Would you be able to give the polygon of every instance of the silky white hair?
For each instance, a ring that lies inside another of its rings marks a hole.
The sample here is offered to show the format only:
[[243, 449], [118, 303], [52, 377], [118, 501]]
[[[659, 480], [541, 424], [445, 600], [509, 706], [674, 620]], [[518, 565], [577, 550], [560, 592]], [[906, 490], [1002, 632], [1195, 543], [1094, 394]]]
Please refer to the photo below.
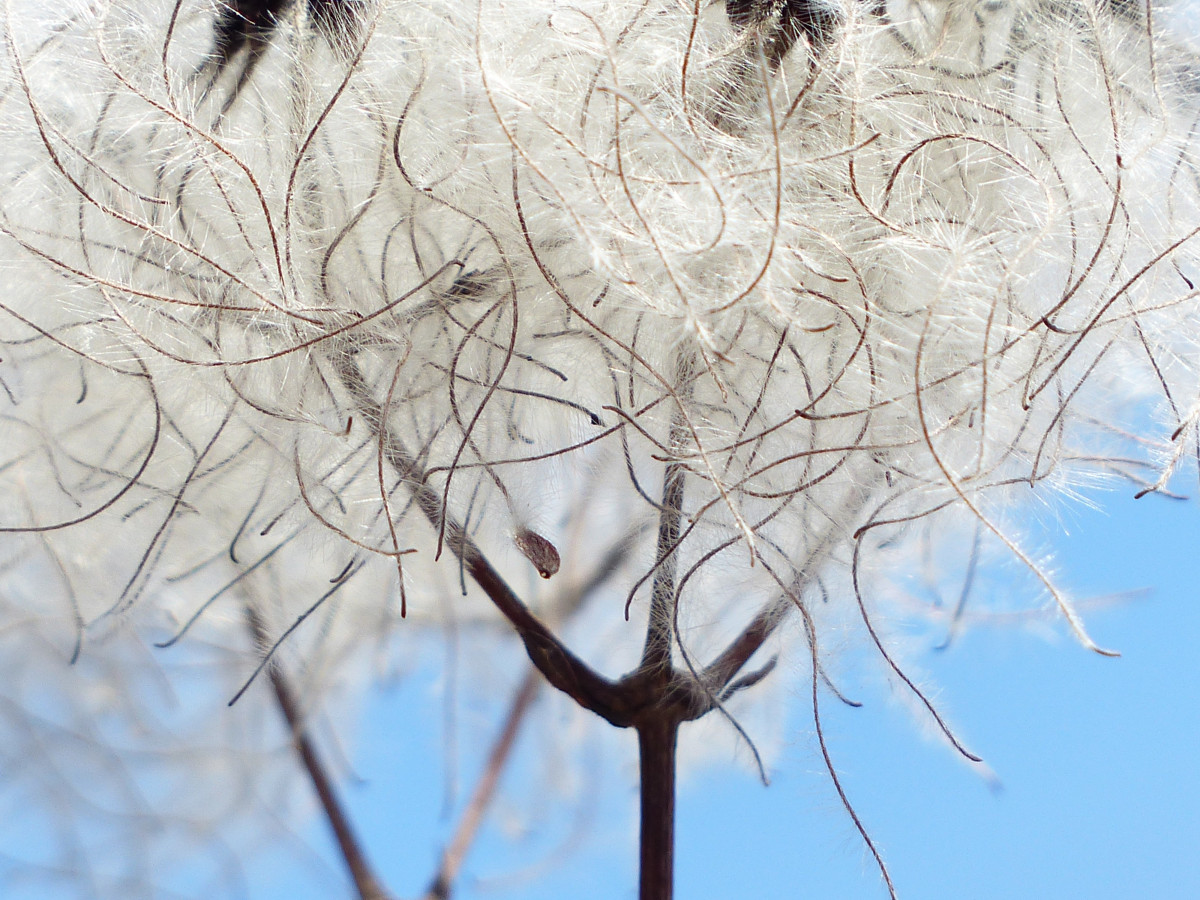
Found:
[[[663, 464], [687, 473], [672, 633], [687, 660], [718, 649], [766, 604], [800, 612], [788, 652], [829, 665], [826, 647], [857, 633], [900, 676], [884, 632], [920, 543], [960, 551], [977, 531], [991, 554], [1025, 569], [1085, 646], [1098, 647], [1014, 522], [1024, 504], [1115, 476], [1160, 491], [1196, 436], [1197, 63], [1146, 4], [1021, 0], [886, 0], [882, 3], [679, 3], [674, 0], [349, 3], [78, 2], [57, 6], [8, 0], [0, 79], [0, 475], [6, 566], [0, 608], [15, 647], [0, 658], [8, 709], [35, 709], [44, 674], [78, 658], [67, 718], [86, 723], [119, 707], [134, 732], [145, 700], [125, 682], [158, 665], [141, 641], [219, 648], [225, 699], [250, 678], [266, 649], [246, 637], [246, 610], [261, 622], [265, 643], [294, 665], [308, 707], [356, 694], [400, 644], [454, 620], [494, 626], [495, 612], [465, 584], [447, 536], [460, 526], [531, 605], [553, 618], [615, 548], [630, 547], [584, 612], [593, 664], [616, 673], [637, 657], [641, 633], [624, 616], [646, 614]], [[1128, 436], [1151, 408], [1164, 434]]]

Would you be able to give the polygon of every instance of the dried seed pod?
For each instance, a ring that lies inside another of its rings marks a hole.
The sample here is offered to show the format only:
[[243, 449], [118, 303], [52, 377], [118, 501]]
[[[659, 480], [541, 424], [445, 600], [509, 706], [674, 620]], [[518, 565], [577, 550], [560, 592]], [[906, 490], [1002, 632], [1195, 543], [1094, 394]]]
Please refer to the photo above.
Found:
[[559, 571], [561, 561], [558, 551], [551, 542], [541, 535], [529, 529], [523, 528], [516, 533], [514, 540], [515, 545], [526, 558], [533, 564], [542, 578], [548, 579]]
[[769, 66], [773, 71], [801, 36], [816, 52], [832, 41], [840, 19], [836, 6], [823, 0], [726, 0], [726, 13], [731, 23], [740, 31], [757, 30], [764, 40], [763, 49]]

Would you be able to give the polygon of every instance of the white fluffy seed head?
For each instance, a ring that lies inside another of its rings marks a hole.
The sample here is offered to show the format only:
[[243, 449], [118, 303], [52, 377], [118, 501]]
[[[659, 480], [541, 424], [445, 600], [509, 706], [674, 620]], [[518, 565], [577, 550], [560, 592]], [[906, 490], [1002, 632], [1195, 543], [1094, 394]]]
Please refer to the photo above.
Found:
[[[968, 521], [1023, 564], [1040, 571], [1003, 524], [1015, 496], [1114, 470], [1094, 449], [1136, 402], [1159, 401], [1179, 447], [1195, 417], [1194, 351], [1197, 205], [1194, 62], [1143, 10], [1122, 4], [954, 0], [821, 6], [821, 33], [788, 32], [783, 11], [732, 22], [721, 4], [555, 2], [355, 4], [336, 22], [293, 2], [252, 41], [220, 43], [230, 10], [214, 3], [83, 3], [51, 16], [36, 3], [6, 5], [0, 101], [0, 325], [5, 432], [0, 487], [13, 567], [31, 583], [55, 571], [56, 602], [38, 608], [42, 629], [63, 628], [87, 647], [106, 624], [143, 614], [168, 637], [192, 630], [237, 647], [250, 604], [276, 637], [312, 608], [322, 623], [288, 635], [315, 698], [365, 638], [395, 628], [398, 576], [414, 619], [438, 621], [461, 581], [442, 524], [459, 522], [500, 569], [549, 615], [609, 550], [634, 534], [601, 616], [620, 632], [624, 599], [643, 609], [654, 564], [652, 532], [664, 461], [687, 468], [677, 639], [701, 657], [777, 596], [833, 628], [880, 579], [907, 572], [904, 549], [919, 537], [953, 543]], [[613, 670], [640, 651], [639, 637], [603, 643]], [[414, 502], [414, 485], [425, 486], [444, 508], [440, 524]], [[454, 614], [489, 620], [488, 607], [472, 595]]]

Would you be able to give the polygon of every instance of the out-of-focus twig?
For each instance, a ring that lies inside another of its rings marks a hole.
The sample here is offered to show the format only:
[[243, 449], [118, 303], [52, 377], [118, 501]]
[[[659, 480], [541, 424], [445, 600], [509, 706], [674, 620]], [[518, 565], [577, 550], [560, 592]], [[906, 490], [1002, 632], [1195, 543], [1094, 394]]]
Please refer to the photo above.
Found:
[[[321, 759], [305, 729], [299, 706], [284, 672], [277, 663], [269, 666], [269, 674], [277, 704], [287, 724], [292, 744], [316, 793], [325, 817], [332, 830], [340, 853], [354, 882], [359, 900], [390, 900], [390, 895], [384, 890], [369, 863]], [[251, 606], [247, 604], [245, 611], [248, 627], [257, 648], [264, 651], [271, 643], [261, 618]]]

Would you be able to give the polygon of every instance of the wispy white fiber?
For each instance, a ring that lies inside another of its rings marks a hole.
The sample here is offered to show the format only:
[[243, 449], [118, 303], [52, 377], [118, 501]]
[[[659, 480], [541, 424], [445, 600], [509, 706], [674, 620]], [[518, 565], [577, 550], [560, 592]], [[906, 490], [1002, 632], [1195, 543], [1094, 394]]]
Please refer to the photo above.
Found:
[[[270, 702], [263, 684], [225, 710], [263, 658], [245, 625], [253, 609], [314, 712], [361, 689], [447, 620], [503, 629], [447, 545], [457, 522], [538, 614], [553, 618], [614, 547], [632, 545], [584, 612], [589, 634], [569, 633], [598, 668], [617, 673], [641, 652], [664, 462], [687, 468], [675, 639], [689, 658], [704, 659], [772, 600], [803, 609], [787, 642], [799, 665], [857, 634], [868, 646], [912, 606], [889, 602], [929, 548], [978, 546], [1024, 570], [1082, 644], [1093, 647], [1084, 623], [1015, 524], [1024, 505], [1116, 475], [1144, 490], [1195, 449], [1197, 393], [1197, 60], [1151, 6], [1122, 0], [893, 0], [819, 5], [824, 31], [781, 43], [781, 11], [735, 24], [722, 3], [630, 0], [290, 4], [253, 40], [221, 46], [228, 7], [212, 2], [4, 2], [0, 76], [0, 755], [41, 753], [55, 741], [34, 713], [50, 701], [93, 759], [132, 767], [114, 744], [150, 734], [183, 761], [194, 732], [164, 735], [149, 709], [202, 710], [232, 749], [211, 783], [249, 778], [279, 733], [233, 726]], [[143, 696], [160, 665], [184, 659], [210, 664], [221, 703]], [[41, 805], [81, 805], [80, 796], [53, 796], [61, 772], [32, 771]], [[99, 886], [108, 894], [156, 870], [144, 859]], [[195, 821], [213, 829], [228, 811], [195, 796]], [[440, 499], [443, 521], [431, 523], [414, 487]], [[161, 813], [130, 784], [119, 805]], [[1126, 436], [1150, 408], [1163, 432]]]

